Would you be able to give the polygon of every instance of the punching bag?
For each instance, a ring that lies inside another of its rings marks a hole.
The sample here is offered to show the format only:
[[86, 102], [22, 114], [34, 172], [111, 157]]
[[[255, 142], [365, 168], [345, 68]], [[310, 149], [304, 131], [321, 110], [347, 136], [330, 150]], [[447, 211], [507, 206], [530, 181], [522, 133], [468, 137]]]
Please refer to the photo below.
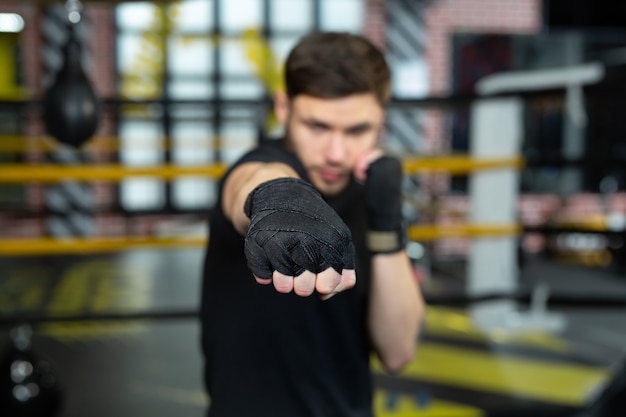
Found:
[[43, 120], [47, 133], [63, 143], [78, 148], [94, 135], [98, 124], [100, 109], [99, 102], [94, 89], [83, 68], [81, 60], [81, 45], [75, 37], [73, 24], [70, 28], [68, 40], [63, 49], [63, 64], [50, 86], [44, 94], [43, 105]]
[[4, 417], [52, 417], [58, 415], [61, 405], [62, 394], [59, 382], [49, 363], [36, 355], [31, 346], [31, 327], [23, 325], [13, 329], [9, 346], [0, 359], [0, 414]]

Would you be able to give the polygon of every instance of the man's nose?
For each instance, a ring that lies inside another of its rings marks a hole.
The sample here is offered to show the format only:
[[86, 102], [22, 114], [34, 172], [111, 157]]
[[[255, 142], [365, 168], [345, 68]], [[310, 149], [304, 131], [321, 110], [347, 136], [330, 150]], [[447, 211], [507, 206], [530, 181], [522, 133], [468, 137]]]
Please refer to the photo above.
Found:
[[346, 155], [344, 139], [340, 133], [332, 133], [329, 138], [328, 143], [326, 149], [326, 158], [328, 162], [336, 163], [340, 163], [344, 161]]

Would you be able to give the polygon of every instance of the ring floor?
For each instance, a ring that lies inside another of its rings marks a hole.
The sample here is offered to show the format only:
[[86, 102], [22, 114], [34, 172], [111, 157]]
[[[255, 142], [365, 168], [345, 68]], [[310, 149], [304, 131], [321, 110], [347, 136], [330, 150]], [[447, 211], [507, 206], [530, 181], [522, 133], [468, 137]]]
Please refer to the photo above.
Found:
[[[34, 325], [33, 349], [38, 355], [50, 362], [62, 385], [63, 405], [58, 417], [133, 417], [147, 415], [154, 417], [199, 417], [205, 415], [209, 403], [202, 386], [198, 323], [193, 314], [198, 305], [202, 251], [194, 249], [136, 250], [104, 255], [0, 258], [0, 317], [5, 320], [0, 335], [0, 349], [7, 347], [13, 319], [30, 315], [49, 317], [73, 317], [108, 314], [139, 314], [158, 311], [183, 312], [176, 317], [155, 319], [125, 319], [41, 322]], [[567, 324], [561, 331], [495, 332], [487, 334], [474, 327], [464, 307], [434, 305], [429, 307], [424, 330], [415, 359], [400, 375], [386, 375], [373, 358], [376, 417], [398, 416], [474, 416], [551, 415], [574, 416], [590, 404], [601, 389], [612, 380], [614, 366], [624, 360], [626, 341], [626, 308], [554, 307], [549, 311], [565, 318]], [[626, 301], [626, 277], [605, 269], [562, 264], [541, 258], [531, 258], [525, 265], [520, 280], [520, 285], [532, 288], [538, 283], [547, 283], [555, 294], [621, 297]], [[423, 284], [426, 299], [463, 290], [462, 273], [445, 272], [445, 267]]]

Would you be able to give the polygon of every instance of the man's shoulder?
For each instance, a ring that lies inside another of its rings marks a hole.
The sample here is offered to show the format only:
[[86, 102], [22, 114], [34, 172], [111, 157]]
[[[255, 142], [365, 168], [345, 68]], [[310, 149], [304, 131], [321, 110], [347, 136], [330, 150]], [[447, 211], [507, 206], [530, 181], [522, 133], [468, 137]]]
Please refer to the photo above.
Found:
[[277, 159], [281, 159], [289, 157], [289, 153], [284, 144], [283, 140], [279, 139], [262, 139], [257, 146], [248, 151], [240, 158], [238, 162], [241, 163], [252, 161], [265, 162], [272, 162]]
[[275, 162], [280, 162], [288, 165], [296, 171], [302, 178], [306, 178], [306, 172], [301, 162], [296, 155], [287, 149], [282, 139], [262, 139], [258, 145], [244, 154], [233, 164], [232, 168], [236, 167], [245, 163], [252, 162], [264, 162], [268, 163]]

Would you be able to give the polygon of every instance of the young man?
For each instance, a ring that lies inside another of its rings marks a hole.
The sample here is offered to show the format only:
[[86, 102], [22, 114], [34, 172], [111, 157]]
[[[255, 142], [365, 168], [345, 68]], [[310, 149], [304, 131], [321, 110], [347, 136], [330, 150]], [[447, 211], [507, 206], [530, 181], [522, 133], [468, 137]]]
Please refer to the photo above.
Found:
[[375, 352], [389, 372], [397, 372], [412, 359], [424, 306], [404, 246], [401, 206], [402, 171], [399, 161], [383, 155], [377, 147], [384, 122], [384, 107], [390, 96], [390, 74], [382, 53], [361, 36], [335, 33], [317, 33], [304, 37], [289, 54], [285, 70], [286, 92], [275, 97], [275, 113], [286, 130], [281, 141], [268, 141], [239, 160], [222, 179], [219, 200], [210, 219], [210, 241], [206, 255], [202, 304], [202, 345], [205, 358], [205, 381], [211, 401], [209, 417], [298, 417], [311, 416], [372, 417], [372, 385], [369, 367], [370, 353]]

